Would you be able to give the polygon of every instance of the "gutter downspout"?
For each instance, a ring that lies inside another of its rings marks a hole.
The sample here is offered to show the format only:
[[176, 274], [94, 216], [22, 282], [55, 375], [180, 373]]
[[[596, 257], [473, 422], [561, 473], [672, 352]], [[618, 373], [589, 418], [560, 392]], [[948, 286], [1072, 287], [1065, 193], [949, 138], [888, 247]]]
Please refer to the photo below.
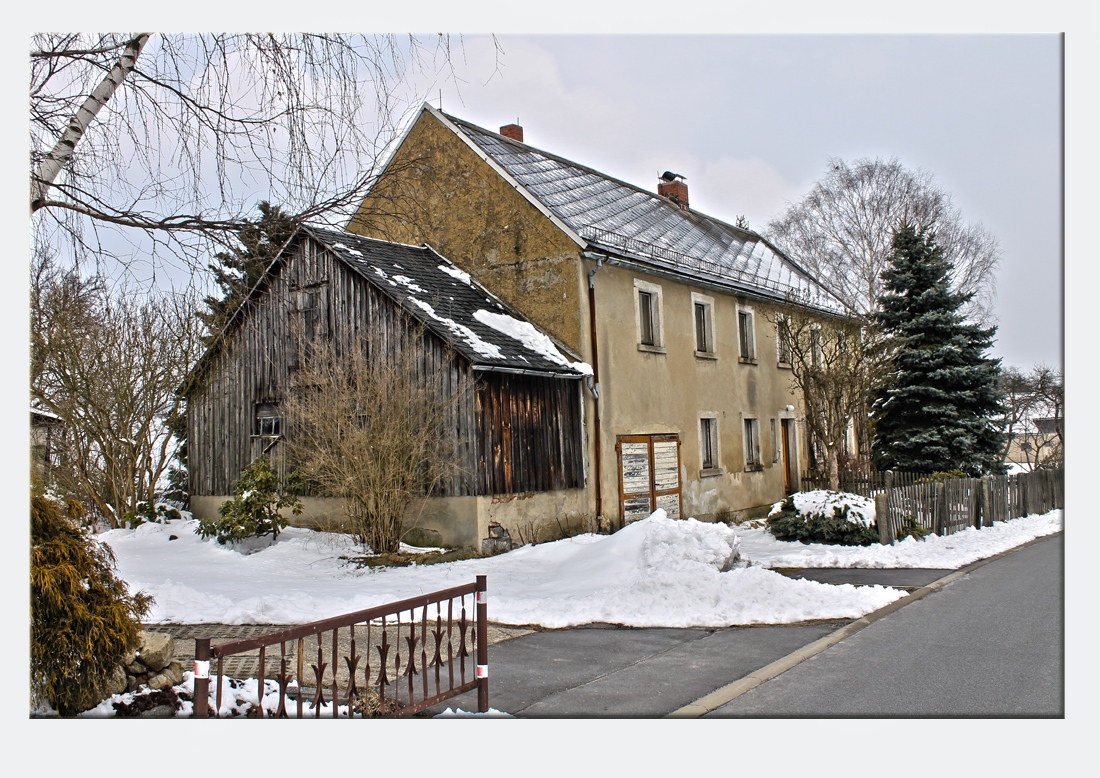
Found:
[[597, 525], [597, 531], [603, 522], [602, 497], [602, 458], [599, 380], [599, 364], [598, 360], [594, 279], [597, 272], [602, 268], [604, 256], [588, 252], [582, 252], [583, 257], [596, 260], [596, 267], [588, 273], [588, 294], [590, 321], [590, 337], [593, 374], [587, 383], [594, 399], [595, 472], [595, 486]]

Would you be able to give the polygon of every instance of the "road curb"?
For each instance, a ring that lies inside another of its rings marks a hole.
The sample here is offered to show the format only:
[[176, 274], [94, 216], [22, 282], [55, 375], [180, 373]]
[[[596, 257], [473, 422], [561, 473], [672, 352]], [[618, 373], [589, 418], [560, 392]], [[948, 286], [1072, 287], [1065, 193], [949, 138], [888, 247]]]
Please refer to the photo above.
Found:
[[1033, 539], [1019, 546], [977, 561], [955, 571], [887, 605], [860, 618], [745, 676], [666, 715], [665, 718], [698, 718], [720, 707], [746, 692], [775, 677], [890, 614], [989, 563], [1030, 546], [1061, 534], [1065, 531], [1061, 531]]

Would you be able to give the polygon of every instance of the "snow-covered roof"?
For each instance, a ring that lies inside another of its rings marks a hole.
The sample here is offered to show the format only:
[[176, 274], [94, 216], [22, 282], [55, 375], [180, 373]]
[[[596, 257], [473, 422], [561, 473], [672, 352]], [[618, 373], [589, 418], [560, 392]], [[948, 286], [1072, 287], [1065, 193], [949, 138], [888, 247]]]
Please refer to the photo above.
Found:
[[332, 253], [471, 362], [476, 369], [539, 373], [578, 378], [592, 373], [588, 365], [569, 358], [563, 347], [517, 312], [429, 247], [400, 244], [312, 226], [303, 226], [301, 230], [326, 246]]
[[764, 297], [793, 301], [827, 311], [843, 312], [843, 306], [821, 283], [755, 232], [736, 227], [694, 210], [686, 210], [665, 197], [425, 106], [424, 110], [435, 115], [495, 166], [560, 225], [589, 248], [608, 251], [660, 269]]

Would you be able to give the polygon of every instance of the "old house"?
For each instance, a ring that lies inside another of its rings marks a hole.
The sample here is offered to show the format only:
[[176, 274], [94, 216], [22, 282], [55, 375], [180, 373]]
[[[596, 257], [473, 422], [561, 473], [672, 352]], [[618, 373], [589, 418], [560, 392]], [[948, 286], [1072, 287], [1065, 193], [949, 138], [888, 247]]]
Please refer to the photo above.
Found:
[[[585, 479], [581, 496], [572, 505], [612, 531], [661, 507], [670, 515], [706, 519], [756, 515], [795, 488], [808, 457], [808, 440], [800, 421], [800, 400], [791, 393], [790, 366], [775, 333], [775, 316], [792, 303], [826, 314], [839, 310], [839, 302], [809, 274], [756, 233], [691, 210], [686, 180], [670, 171], [660, 176], [654, 193], [524, 143], [524, 129], [512, 124], [491, 132], [425, 105], [393, 154], [380, 181], [348, 225], [348, 232], [428, 245], [450, 259], [593, 368], [583, 391]], [[521, 520], [551, 521], [556, 507], [538, 499], [507, 503], [516, 493], [499, 492], [489, 514], [504, 525]], [[491, 511], [505, 503], [513, 506], [510, 513]]]
[[[419, 348], [418, 361], [432, 376], [445, 376], [440, 392], [451, 392], [466, 378], [477, 378], [475, 391], [461, 394], [455, 418], [459, 466], [420, 518], [419, 528], [427, 531], [428, 542], [475, 546], [489, 535], [489, 522], [496, 517], [515, 527], [523, 518], [517, 498], [564, 523], [578, 523], [588, 517], [581, 393], [588, 366], [580, 362], [575, 351], [561, 345], [429, 247], [398, 244], [311, 227], [302, 227], [294, 234], [180, 388], [187, 398], [191, 511], [199, 518], [216, 518], [219, 505], [232, 496], [232, 484], [256, 457], [267, 452], [286, 473], [285, 441], [292, 432], [282, 410], [310, 342], [320, 338], [366, 350], [371, 358], [390, 359], [398, 348]], [[340, 521], [342, 510], [339, 501], [307, 496], [303, 522]], [[418, 337], [402, 338], [411, 329]]]

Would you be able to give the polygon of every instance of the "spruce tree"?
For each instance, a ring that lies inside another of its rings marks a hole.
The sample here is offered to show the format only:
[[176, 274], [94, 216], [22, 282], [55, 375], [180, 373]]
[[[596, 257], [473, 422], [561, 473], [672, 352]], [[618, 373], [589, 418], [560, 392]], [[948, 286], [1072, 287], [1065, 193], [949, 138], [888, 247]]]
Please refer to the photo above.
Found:
[[930, 473], [960, 470], [973, 476], [1003, 472], [998, 455], [1003, 446], [1003, 436], [993, 420], [1003, 414], [998, 387], [1001, 361], [984, 355], [993, 342], [996, 327], [984, 328], [964, 321], [960, 312], [971, 296], [950, 293], [950, 267], [932, 235], [905, 225], [894, 236], [889, 265], [882, 275], [886, 291], [879, 299], [880, 309], [874, 316], [893, 346], [893, 371], [887, 384], [876, 399], [872, 410], [874, 430], [873, 452], [878, 468]]
[[212, 341], [239, 306], [294, 231], [295, 223], [281, 208], [264, 201], [257, 205], [261, 216], [238, 233], [241, 249], [233, 252], [220, 252], [214, 256], [216, 262], [209, 265], [221, 292], [220, 296], [207, 296], [204, 301], [209, 310], [199, 314], [208, 329], [207, 341]]

